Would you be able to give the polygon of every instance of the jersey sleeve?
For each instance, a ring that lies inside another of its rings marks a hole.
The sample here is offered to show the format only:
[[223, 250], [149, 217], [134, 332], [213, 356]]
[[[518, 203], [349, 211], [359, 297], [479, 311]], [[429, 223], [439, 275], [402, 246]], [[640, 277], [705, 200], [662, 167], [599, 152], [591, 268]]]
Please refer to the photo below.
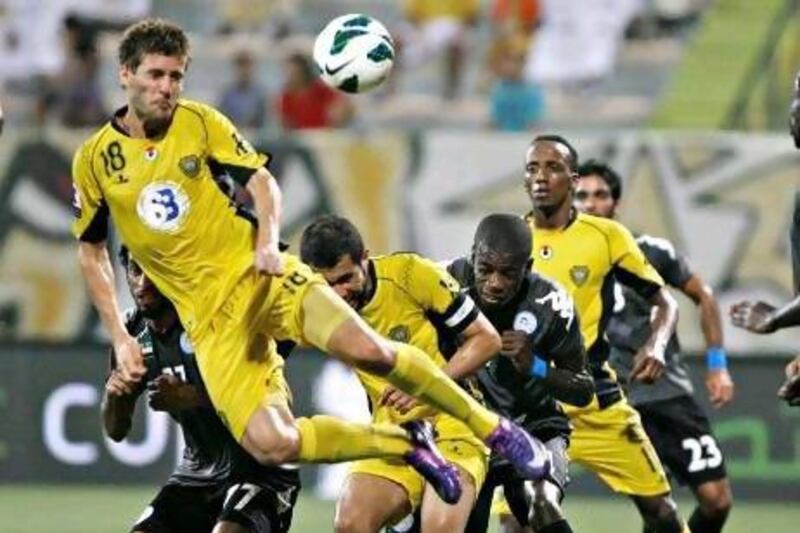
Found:
[[632, 235], [624, 226], [617, 224], [611, 226], [608, 236], [613, 272], [616, 279], [636, 292], [645, 299], [650, 299], [664, 285], [664, 281], [647, 259]]
[[669, 240], [643, 235], [636, 239], [644, 251], [647, 258], [662, 277], [666, 284], [679, 289], [683, 287], [693, 275], [692, 271], [685, 256], [677, 252], [673, 244]]
[[445, 326], [452, 332], [459, 333], [468, 327], [478, 317], [478, 310], [473, 301], [466, 292], [461, 290], [461, 286], [449, 272], [432, 261], [416, 256], [409, 256], [412, 258], [408, 274], [408, 289], [429, 315], [433, 321]]
[[72, 233], [80, 240], [90, 242], [102, 242], [107, 239], [108, 229], [108, 209], [99, 183], [92, 166], [91, 153], [91, 143], [81, 147], [74, 156], [72, 167], [73, 197], [72, 203], [73, 213]]
[[207, 132], [208, 151], [209, 163], [215, 174], [227, 173], [239, 184], [244, 185], [256, 170], [266, 165], [269, 160], [269, 155], [258, 153], [252, 146], [239, 132], [230, 120], [217, 110], [208, 106], [204, 106], [204, 122]]

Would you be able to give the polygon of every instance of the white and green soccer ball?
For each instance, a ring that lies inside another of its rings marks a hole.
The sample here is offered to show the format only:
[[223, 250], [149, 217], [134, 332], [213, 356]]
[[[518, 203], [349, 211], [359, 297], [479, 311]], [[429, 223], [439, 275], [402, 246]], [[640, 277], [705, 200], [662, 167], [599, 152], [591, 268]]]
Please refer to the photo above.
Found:
[[360, 14], [348, 14], [334, 19], [327, 24], [317, 37], [314, 45], [313, 58], [320, 72], [320, 77], [327, 85], [348, 93], [358, 93], [367, 91], [380, 85], [388, 76], [392, 68], [395, 56], [393, 40], [385, 27], [374, 18]]

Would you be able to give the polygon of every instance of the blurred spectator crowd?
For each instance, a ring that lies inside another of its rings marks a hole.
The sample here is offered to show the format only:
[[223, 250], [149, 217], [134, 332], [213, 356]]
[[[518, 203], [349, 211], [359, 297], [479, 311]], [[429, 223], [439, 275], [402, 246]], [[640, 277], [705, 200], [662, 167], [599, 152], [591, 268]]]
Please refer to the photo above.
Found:
[[[164, 16], [181, 24], [191, 32], [194, 45], [186, 95], [215, 103], [241, 127], [262, 130], [288, 130], [339, 127], [375, 122], [431, 126], [456, 124], [510, 131], [527, 130], [545, 121], [557, 122], [565, 110], [564, 99], [590, 100], [603, 91], [615, 74], [622, 47], [628, 43], [663, 39], [680, 40], [709, 1], [703, 0], [273, 0], [0, 0], [0, 82], [9, 122], [18, 125], [44, 125], [56, 122], [66, 127], [93, 127], [103, 122], [119, 99], [114, 45], [125, 25], [147, 16]], [[371, 95], [348, 97], [321, 84], [309, 55], [314, 36], [329, 18], [348, 12], [365, 12], [384, 22], [395, 37], [397, 58], [391, 81]]]

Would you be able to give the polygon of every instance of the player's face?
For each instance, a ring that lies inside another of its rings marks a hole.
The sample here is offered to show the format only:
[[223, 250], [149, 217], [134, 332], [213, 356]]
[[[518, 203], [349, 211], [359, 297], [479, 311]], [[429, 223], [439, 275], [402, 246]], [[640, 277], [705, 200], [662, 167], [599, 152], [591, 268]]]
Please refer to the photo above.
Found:
[[580, 178], [575, 186], [574, 199], [574, 205], [579, 211], [606, 218], [613, 218], [615, 214], [616, 202], [612, 196], [611, 190], [607, 183], [600, 177], [595, 175], [588, 175]]
[[343, 255], [335, 266], [329, 269], [316, 269], [326, 280], [336, 293], [352, 307], [357, 310], [361, 308], [366, 303], [366, 299], [368, 284], [365, 261], [355, 261], [348, 255]]
[[127, 281], [130, 291], [135, 303], [137, 310], [142, 313], [144, 317], [153, 318], [158, 317], [169, 305], [168, 301], [158, 290], [149, 278], [148, 278], [135, 261], [130, 260], [127, 270]]
[[521, 261], [509, 254], [505, 254], [490, 250], [485, 247], [479, 246], [474, 250], [473, 264], [475, 283], [477, 296], [482, 307], [499, 307], [510, 301], [517, 293], [526, 274], [529, 269], [527, 260]]
[[526, 154], [525, 186], [534, 208], [543, 209], [551, 209], [560, 207], [568, 198], [576, 175], [570, 168], [570, 155], [568, 149], [560, 143], [548, 141], [540, 141], [531, 145]]
[[145, 54], [137, 68], [133, 70], [126, 66], [122, 66], [120, 70], [120, 80], [126, 91], [129, 105], [139, 119], [145, 124], [156, 125], [163, 123], [169, 123], [183, 89], [183, 82], [188, 60], [186, 56], [168, 56], [157, 54]]

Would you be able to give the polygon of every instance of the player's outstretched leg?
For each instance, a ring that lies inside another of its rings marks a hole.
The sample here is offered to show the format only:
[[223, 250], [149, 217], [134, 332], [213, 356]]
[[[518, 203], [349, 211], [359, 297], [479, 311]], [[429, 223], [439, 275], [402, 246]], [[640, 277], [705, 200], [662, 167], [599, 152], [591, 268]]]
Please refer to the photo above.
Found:
[[504, 457], [516, 467], [524, 477], [540, 480], [550, 472], [550, 454], [541, 443], [515, 424], [500, 417], [480, 404], [450, 378], [421, 350], [411, 345], [390, 342], [377, 334], [342, 300], [328, 286], [316, 285], [309, 288], [303, 300], [303, 334], [306, 340], [335, 357], [354, 367], [383, 377], [394, 386], [439, 410], [465, 422], [492, 450]]
[[447, 504], [457, 502], [461, 494], [460, 482], [456, 468], [442, 457], [436, 446], [432, 435], [422, 422], [409, 423], [405, 428], [387, 424], [363, 424], [351, 423], [335, 417], [320, 415], [309, 418], [294, 418], [286, 405], [265, 405], [256, 410], [247, 424], [240, 444], [261, 464], [279, 464], [297, 461], [323, 463], [341, 462], [367, 458], [400, 457], [422, 475]]

